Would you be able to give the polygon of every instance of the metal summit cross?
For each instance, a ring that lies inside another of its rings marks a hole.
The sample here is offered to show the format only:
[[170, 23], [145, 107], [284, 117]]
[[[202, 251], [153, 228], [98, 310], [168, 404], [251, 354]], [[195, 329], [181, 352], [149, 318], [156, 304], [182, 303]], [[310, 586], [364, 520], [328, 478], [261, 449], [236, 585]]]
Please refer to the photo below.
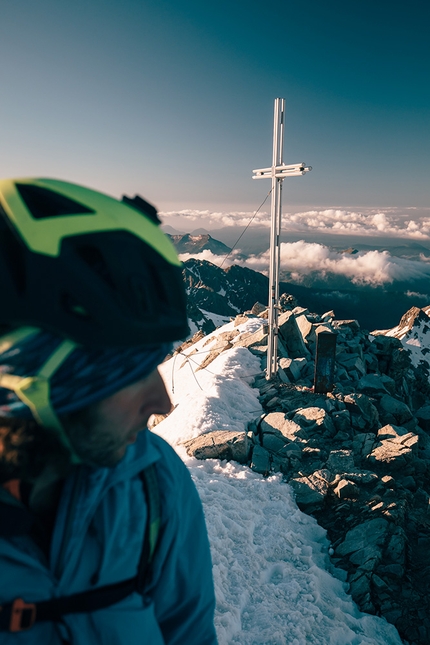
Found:
[[266, 378], [271, 379], [276, 375], [278, 367], [277, 360], [278, 338], [279, 292], [280, 251], [281, 213], [282, 181], [287, 177], [300, 176], [313, 169], [302, 163], [283, 165], [284, 114], [285, 110], [285, 99], [276, 98], [274, 105], [274, 122], [272, 167], [253, 170], [253, 179], [272, 178], [271, 205], [270, 263], [269, 278], [269, 316], [268, 321], [269, 327]]

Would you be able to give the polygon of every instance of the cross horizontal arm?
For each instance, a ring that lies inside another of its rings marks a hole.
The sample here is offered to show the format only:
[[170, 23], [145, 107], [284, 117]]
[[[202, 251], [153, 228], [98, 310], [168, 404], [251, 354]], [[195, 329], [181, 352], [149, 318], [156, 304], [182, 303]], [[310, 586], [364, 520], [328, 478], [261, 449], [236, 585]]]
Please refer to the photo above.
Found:
[[312, 170], [312, 167], [308, 167], [303, 163], [299, 164], [283, 165], [267, 168], [253, 170], [254, 174], [252, 178], [254, 179], [267, 178], [283, 178], [291, 176], [299, 176], [303, 175]]
[[[306, 165], [305, 162], [298, 162], [298, 163], [287, 165], [283, 164], [275, 166], [275, 170], [278, 172], [282, 170], [292, 170], [290, 171], [296, 170], [300, 168], [302, 168]], [[253, 173], [270, 172], [272, 171], [272, 166], [267, 168], [255, 169], [252, 171]]]

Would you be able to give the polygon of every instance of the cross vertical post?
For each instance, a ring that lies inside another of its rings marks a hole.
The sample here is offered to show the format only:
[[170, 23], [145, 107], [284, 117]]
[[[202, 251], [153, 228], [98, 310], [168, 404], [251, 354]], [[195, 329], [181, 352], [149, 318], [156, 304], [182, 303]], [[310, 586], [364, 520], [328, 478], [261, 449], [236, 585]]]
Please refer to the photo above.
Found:
[[274, 106], [274, 121], [272, 167], [254, 170], [252, 179], [271, 178], [272, 182], [271, 199], [271, 222], [270, 245], [268, 321], [269, 331], [267, 357], [266, 379], [271, 379], [276, 375], [278, 368], [278, 331], [279, 297], [280, 259], [280, 245], [282, 198], [282, 181], [289, 176], [302, 176], [312, 169], [303, 163], [288, 165], [283, 164], [284, 117], [285, 109], [285, 99], [276, 98]]
[[272, 189], [271, 212], [270, 255], [269, 280], [269, 307], [268, 316], [269, 332], [267, 356], [267, 378], [271, 378], [276, 374], [277, 369], [279, 293], [280, 249], [281, 211], [282, 203], [282, 179], [276, 176], [276, 167], [283, 164], [283, 144], [285, 99], [276, 98], [274, 106], [273, 152], [272, 159]]

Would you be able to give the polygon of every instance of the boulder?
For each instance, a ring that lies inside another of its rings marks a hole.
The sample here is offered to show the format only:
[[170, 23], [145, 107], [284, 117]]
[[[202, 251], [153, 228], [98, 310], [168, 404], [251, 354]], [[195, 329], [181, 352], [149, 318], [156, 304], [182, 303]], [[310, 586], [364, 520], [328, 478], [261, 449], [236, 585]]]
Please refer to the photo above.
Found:
[[249, 334], [242, 334], [239, 338], [235, 343], [235, 347], [245, 347], [249, 348], [255, 345], [262, 345], [267, 344], [268, 337], [267, 328], [264, 324], [258, 330], [253, 333]]
[[327, 434], [332, 437], [336, 432], [332, 421], [329, 414], [327, 413], [325, 409], [318, 407], [309, 407], [307, 408], [299, 408], [296, 412], [292, 420], [306, 430], [308, 434], [312, 434], [316, 433], [321, 434]]
[[387, 394], [382, 396], [377, 405], [382, 423], [393, 423], [394, 425], [405, 426], [410, 429], [414, 429], [416, 425], [416, 422], [409, 407], [403, 402], [402, 402]]
[[389, 394], [394, 395], [396, 390], [396, 385], [394, 379], [385, 374], [381, 374], [381, 379], [384, 386], [387, 390]]
[[371, 430], [379, 425], [379, 417], [377, 409], [365, 394], [360, 394], [352, 393], [344, 397], [344, 402], [351, 415], [351, 422], [354, 427], [360, 430], [368, 429]]
[[357, 354], [343, 353], [336, 357], [337, 362], [343, 367], [350, 373], [356, 371], [360, 378], [366, 374], [366, 367], [362, 359]]
[[388, 391], [385, 386], [381, 376], [374, 374], [367, 374], [358, 381], [357, 386], [358, 391], [370, 396], [375, 396], [379, 395], [388, 394]]
[[356, 320], [338, 320], [333, 323], [335, 328], [343, 332], [348, 331], [354, 334], [360, 331], [360, 323]]
[[304, 366], [305, 359], [301, 358], [302, 359], [281, 358], [279, 361], [279, 376], [283, 372], [287, 377], [289, 382], [293, 381], [297, 381], [300, 377], [301, 371]]
[[355, 465], [354, 462], [353, 452], [350, 450], [335, 450], [330, 452], [326, 464], [326, 466], [329, 471], [335, 474], [341, 474], [348, 473], [354, 470]]
[[412, 461], [416, 454], [418, 449], [418, 436], [408, 431], [404, 428], [391, 425], [387, 425], [379, 430], [376, 444], [372, 451], [368, 456], [368, 459], [371, 464], [382, 466], [388, 466], [391, 471], [399, 471]]
[[415, 415], [421, 428], [426, 431], [430, 433], [430, 405], [425, 405], [418, 410]]
[[334, 424], [335, 428], [338, 432], [349, 433], [351, 428], [351, 418], [350, 414], [348, 410], [341, 410], [332, 413], [331, 417]]
[[292, 420], [289, 420], [283, 412], [273, 412], [265, 416], [260, 423], [260, 430], [262, 434], [269, 433], [278, 435], [291, 441], [307, 440], [308, 436], [305, 430], [297, 423]]
[[315, 332], [314, 328], [313, 323], [309, 321], [306, 315], [296, 315], [296, 323], [299, 329], [303, 339], [307, 343], [315, 343]]
[[224, 459], [236, 461], [240, 463], [247, 463], [249, 456], [248, 436], [246, 432], [240, 431], [230, 431], [220, 430], [203, 434], [193, 439], [187, 441], [183, 444], [188, 454], [202, 460], [207, 459]]
[[329, 488], [328, 483], [321, 479], [306, 477], [298, 477], [290, 480], [289, 483], [294, 490], [297, 504], [301, 510], [310, 513], [323, 506], [325, 498]]
[[330, 321], [335, 317], [335, 313], [334, 310], [330, 310], [321, 315], [321, 320], [322, 322], [326, 322]]
[[338, 545], [336, 549], [336, 554], [341, 557], [354, 553], [367, 547], [375, 547], [382, 546], [385, 542], [387, 537], [389, 525], [388, 521], [383, 518], [375, 518], [364, 522], [358, 525], [346, 533], [345, 540]]
[[288, 353], [291, 358], [297, 358], [301, 357], [310, 358], [310, 355], [303, 340], [303, 338], [296, 321], [295, 314], [291, 311], [286, 311], [278, 317], [279, 334], [287, 349]]
[[358, 485], [346, 479], [341, 479], [338, 483], [336, 487], [334, 488], [334, 492], [339, 498], [343, 499], [347, 498], [352, 499], [357, 499], [359, 496], [359, 492], [360, 490]]
[[269, 474], [271, 465], [270, 460], [270, 456], [269, 452], [259, 445], [254, 445], [252, 453], [252, 457], [250, 466], [252, 470], [258, 473], [262, 474], [266, 476]]
[[263, 305], [262, 303], [258, 302], [256, 302], [251, 309], [251, 312], [252, 314], [257, 316], [267, 310], [267, 305]]
[[367, 369], [367, 372], [377, 372], [379, 368], [378, 365], [378, 361], [376, 355], [372, 353], [365, 353], [363, 358]]
[[302, 452], [301, 446], [279, 434], [275, 434], [263, 431], [261, 440], [263, 447], [278, 456], [287, 458], [292, 456], [300, 459]]
[[375, 443], [375, 435], [372, 433], [359, 433], [354, 437], [353, 444], [353, 451], [359, 460], [367, 458], [372, 451], [374, 447]]

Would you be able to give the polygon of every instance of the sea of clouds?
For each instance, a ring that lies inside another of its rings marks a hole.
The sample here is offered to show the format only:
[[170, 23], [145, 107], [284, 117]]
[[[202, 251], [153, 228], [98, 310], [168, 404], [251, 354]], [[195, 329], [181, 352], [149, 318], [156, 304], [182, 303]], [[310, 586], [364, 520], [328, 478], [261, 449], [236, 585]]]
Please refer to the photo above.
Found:
[[[352, 254], [339, 252], [331, 249], [326, 245], [315, 243], [309, 243], [302, 240], [294, 243], [281, 243], [280, 248], [280, 257], [281, 271], [290, 274], [289, 279], [299, 283], [303, 280], [304, 276], [315, 274], [323, 278], [331, 275], [344, 276], [354, 285], [371, 286], [380, 286], [398, 281], [405, 282], [413, 282], [430, 279], [430, 263], [422, 262], [393, 256], [387, 251], [380, 251], [376, 250]], [[222, 263], [224, 268], [233, 264], [237, 264], [267, 274], [269, 263], [269, 251], [243, 259], [236, 250], [227, 258], [214, 254], [209, 250], [196, 254], [182, 254], [180, 257], [183, 262], [191, 258], [208, 261], [218, 266]]]
[[[353, 210], [332, 208], [306, 211], [302, 212], [285, 212], [282, 216], [282, 230], [293, 232], [314, 232], [341, 235], [352, 234], [365, 237], [384, 237], [388, 236], [406, 238], [421, 241], [430, 240], [430, 209], [410, 207], [402, 209], [397, 208]], [[248, 225], [252, 217], [254, 226], [270, 226], [270, 214], [266, 210], [256, 214], [244, 211], [228, 212], [189, 209], [179, 211], [161, 212], [163, 221], [177, 228], [183, 228], [187, 230], [198, 227], [204, 227], [209, 230], [224, 227], [242, 227]]]

